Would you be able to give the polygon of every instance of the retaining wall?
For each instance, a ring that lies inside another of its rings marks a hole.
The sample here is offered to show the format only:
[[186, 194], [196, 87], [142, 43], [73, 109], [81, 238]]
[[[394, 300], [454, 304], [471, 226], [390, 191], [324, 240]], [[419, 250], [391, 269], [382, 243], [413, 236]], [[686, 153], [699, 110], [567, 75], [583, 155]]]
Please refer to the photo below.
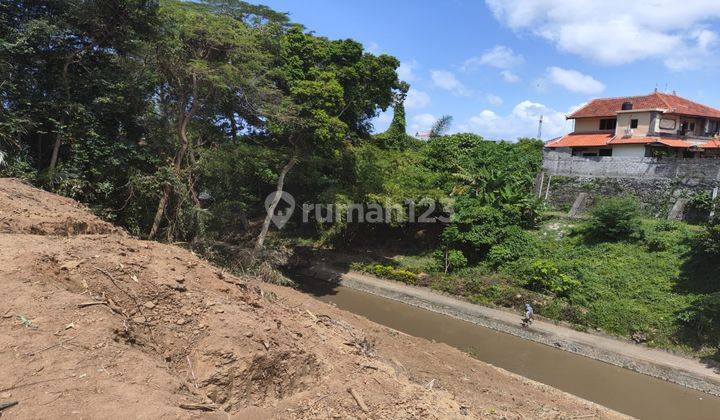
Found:
[[571, 156], [569, 152], [557, 151], [543, 151], [543, 169], [547, 174], [558, 175], [622, 178], [661, 179], [679, 179], [684, 183], [690, 185], [705, 182], [720, 182], [720, 159], [714, 158], [650, 158], [618, 157], [589, 157]]
[[[714, 189], [720, 186], [720, 159], [704, 158], [692, 159], [668, 158], [575, 157], [567, 153], [552, 151], [544, 151], [543, 175], [539, 177], [538, 190], [550, 206], [558, 210], [568, 211], [580, 193], [587, 193], [590, 197], [578, 211], [582, 212], [591, 206], [600, 197], [608, 196], [629, 195], [637, 197], [647, 212], [657, 217], [667, 217], [669, 211], [679, 199], [688, 199], [699, 193], [705, 192], [712, 195]], [[707, 214], [699, 214], [690, 207], [680, 216], [687, 220], [701, 220], [707, 218]]]

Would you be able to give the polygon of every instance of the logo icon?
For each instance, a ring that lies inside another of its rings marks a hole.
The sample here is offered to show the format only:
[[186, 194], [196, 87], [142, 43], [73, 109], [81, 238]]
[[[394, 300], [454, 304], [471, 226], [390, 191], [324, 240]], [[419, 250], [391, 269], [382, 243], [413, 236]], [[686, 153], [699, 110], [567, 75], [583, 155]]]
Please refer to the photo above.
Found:
[[[272, 221], [278, 229], [282, 229], [291, 217], [295, 209], [295, 201], [292, 195], [284, 191], [278, 195], [278, 191], [276, 191], [269, 194], [266, 198], [264, 204], [266, 211], [269, 213], [275, 201], [275, 206], [271, 219]], [[278, 211], [278, 208], [283, 201], [286, 204], [282, 210]]]

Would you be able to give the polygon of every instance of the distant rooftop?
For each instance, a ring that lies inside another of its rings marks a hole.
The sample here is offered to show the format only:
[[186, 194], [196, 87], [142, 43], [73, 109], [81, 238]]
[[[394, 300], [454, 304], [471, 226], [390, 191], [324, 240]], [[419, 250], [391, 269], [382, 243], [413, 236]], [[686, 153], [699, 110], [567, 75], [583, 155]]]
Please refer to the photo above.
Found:
[[623, 104], [628, 103], [632, 104], [632, 110], [649, 109], [656, 109], [668, 113], [672, 113], [691, 116], [697, 116], [709, 118], [716, 118], [720, 119], [720, 110], [683, 98], [674, 94], [670, 94], [654, 92], [650, 94], [642, 96], [635, 96], [594, 99], [584, 106], [571, 114], [566, 118], [571, 119], [593, 117], [609, 117], [616, 116], [618, 112], [623, 110]]

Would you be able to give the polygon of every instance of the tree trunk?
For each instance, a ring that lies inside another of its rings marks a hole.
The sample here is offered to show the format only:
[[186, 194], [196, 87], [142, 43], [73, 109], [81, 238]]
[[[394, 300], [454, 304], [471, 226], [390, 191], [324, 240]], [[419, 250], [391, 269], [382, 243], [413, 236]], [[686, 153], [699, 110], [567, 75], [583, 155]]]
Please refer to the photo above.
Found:
[[[154, 239], [159, 229], [168, 202], [173, 189], [171, 184], [166, 184], [163, 188], [163, 192], [159, 202], [150, 232], [147, 239]], [[173, 162], [173, 167], [176, 174], [180, 171], [182, 162], [188, 146], [188, 141], [186, 133], [187, 121], [190, 116], [186, 116], [180, 126], [180, 132], [179, 136], [181, 141], [180, 149], [176, 153]]]
[[[189, 111], [185, 112], [185, 106], [181, 106], [178, 121], [178, 135], [180, 142], [180, 147], [176, 152], [173, 162], [173, 168], [177, 176], [181, 169], [182, 163], [189, 146], [189, 141], [187, 135], [187, 127], [189, 122], [192, 118], [197, 108], [198, 101], [197, 97], [198, 89], [197, 79], [193, 76], [192, 95], [192, 104]], [[170, 184], [166, 184], [163, 188], [163, 192], [157, 208], [151, 229], [147, 239], [154, 239], [159, 229], [168, 202], [173, 189]]]
[[58, 134], [56, 137], [53, 148], [50, 163], [48, 169], [49, 173], [53, 173], [56, 167], [60, 148], [61, 142], [61, 136]]
[[[65, 93], [66, 106], [69, 105], [70, 99], [70, 86], [68, 78], [69, 68], [76, 55], [73, 54], [67, 57], [63, 66], [63, 70], [62, 74]], [[51, 157], [51, 160], [47, 171], [52, 174], [56, 168], [59, 155], [59, 152], [62, 140], [62, 135], [58, 133], [55, 140]], [[64, 131], [68, 122], [67, 110], [63, 117], [63, 126], [62, 130]]]
[[266, 238], [271, 221], [277, 206], [279, 204], [283, 190], [285, 178], [287, 174], [297, 162], [297, 157], [295, 154], [282, 169], [279, 175], [275, 195], [271, 204], [267, 210], [267, 214], [264, 221], [260, 232], [256, 240], [254, 250], [256, 254], [262, 250], [264, 246], [264, 242]]

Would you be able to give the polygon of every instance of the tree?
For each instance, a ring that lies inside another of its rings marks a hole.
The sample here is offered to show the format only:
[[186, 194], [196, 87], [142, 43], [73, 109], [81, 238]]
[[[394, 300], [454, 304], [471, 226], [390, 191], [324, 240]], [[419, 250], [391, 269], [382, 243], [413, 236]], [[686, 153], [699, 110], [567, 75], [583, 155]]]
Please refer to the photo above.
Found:
[[111, 138], [119, 134], [131, 136], [137, 134], [136, 111], [141, 108], [146, 98], [143, 77], [133, 77], [139, 69], [134, 66], [135, 54], [144, 39], [151, 38], [155, 25], [156, 2], [139, 0], [117, 0], [102, 2], [87, 2], [78, 0], [33, 2], [11, 0], [0, 4], [0, 18], [4, 30], [0, 38], [0, 71], [3, 80], [1, 92], [3, 113], [10, 117], [0, 127], [0, 138], [13, 138], [14, 149], [26, 148], [36, 160], [36, 165], [47, 169], [51, 175], [55, 172], [63, 150], [94, 136]]
[[[207, 119], [214, 119], [217, 108], [213, 106], [212, 101], [224, 100], [232, 110], [249, 120], [258, 120], [260, 106], [257, 99], [264, 96], [270, 88], [266, 77], [269, 67], [271, 56], [259, 48], [261, 32], [255, 30], [233, 16], [217, 13], [211, 6], [173, 1], [163, 2], [160, 12], [161, 32], [156, 48], [156, 65], [162, 81], [158, 91], [163, 107], [169, 110], [178, 142], [170, 165], [174, 176], [180, 180], [187, 152], [192, 146], [188, 132], [190, 121], [201, 116]], [[149, 239], [156, 236], [173, 190], [171, 182], [164, 184], [149, 234]]]
[[281, 41], [279, 72], [275, 81], [285, 95], [280, 111], [269, 116], [268, 126], [271, 138], [279, 144], [278, 149], [289, 157], [279, 172], [274, 193], [260, 232], [255, 241], [255, 252], [262, 250], [274, 212], [278, 204], [285, 185], [285, 177], [294, 166], [310, 156], [322, 156], [328, 158], [338, 156], [345, 143], [356, 142], [369, 137], [371, 127], [370, 120], [377, 115], [379, 109], [386, 109], [393, 101], [393, 91], [401, 87], [395, 71], [400, 64], [396, 58], [385, 55], [375, 56], [364, 52], [361, 44], [351, 40], [332, 41], [306, 33], [299, 27], [291, 27]]
[[445, 134], [445, 133], [449, 128], [452, 123], [452, 116], [448, 115], [443, 115], [434, 123], [430, 130], [429, 137], [432, 138], [439, 137]]

